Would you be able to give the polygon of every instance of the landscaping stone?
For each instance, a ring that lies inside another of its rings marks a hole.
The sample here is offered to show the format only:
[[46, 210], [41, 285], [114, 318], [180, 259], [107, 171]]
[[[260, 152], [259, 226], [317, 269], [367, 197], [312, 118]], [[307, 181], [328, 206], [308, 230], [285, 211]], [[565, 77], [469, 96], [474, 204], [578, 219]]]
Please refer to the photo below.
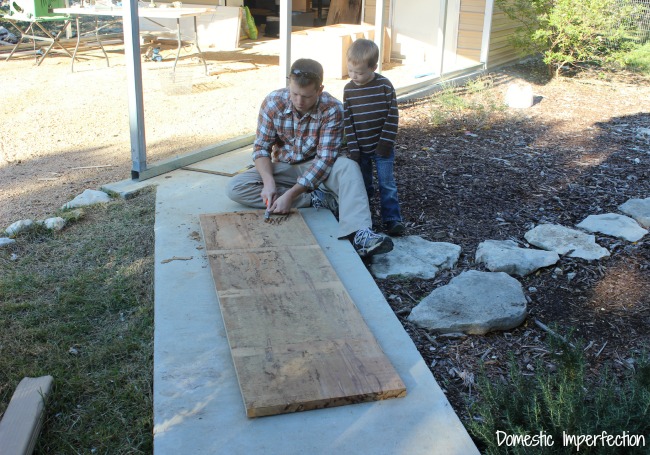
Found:
[[608, 214], [590, 215], [576, 226], [590, 232], [596, 232], [615, 237], [632, 242], [640, 240], [648, 231], [644, 229], [633, 219], [627, 216], [613, 213], [606, 213]]
[[9, 245], [15, 243], [15, 240], [10, 238], [2, 237], [0, 239], [0, 247], [8, 246]]
[[484, 263], [488, 269], [493, 272], [504, 272], [510, 275], [525, 276], [543, 267], [549, 266], [558, 262], [559, 256], [556, 252], [539, 250], [526, 248], [521, 248], [517, 246], [516, 242], [509, 240], [502, 241], [496, 240], [487, 240], [479, 244], [475, 257], [476, 262]]
[[565, 227], [560, 225], [546, 224], [542, 224], [528, 231], [524, 236], [529, 243], [540, 248], [550, 251], [554, 251], [561, 255], [568, 254], [569, 257], [580, 258], [588, 260], [596, 260], [609, 256], [609, 251], [599, 245], [595, 242], [595, 236], [578, 230]]
[[633, 218], [644, 228], [650, 228], [650, 198], [643, 199], [630, 199], [618, 207], [622, 212]]
[[525, 320], [527, 312], [527, 301], [520, 283], [514, 278], [503, 272], [484, 272], [469, 270], [452, 279], [448, 285], [438, 288], [422, 300], [410, 313], [408, 320], [419, 326], [438, 333], [451, 333], [460, 332], [481, 335], [494, 330], [508, 330], [518, 326]]
[[8, 227], [7, 227], [5, 231], [9, 236], [13, 236], [25, 231], [31, 228], [34, 223], [32, 219], [23, 219], [25, 220], [20, 220], [13, 223]]
[[393, 237], [394, 246], [393, 250], [386, 254], [373, 256], [370, 266], [370, 271], [375, 277], [383, 279], [392, 276], [401, 276], [407, 278], [414, 277], [428, 279], [435, 277], [440, 270], [449, 269], [455, 266], [460, 256], [461, 246], [444, 242], [432, 242], [417, 236]]
[[77, 196], [72, 200], [62, 206], [62, 209], [68, 209], [109, 202], [111, 199], [109, 195], [101, 191], [86, 189], [82, 194]]
[[64, 219], [60, 217], [52, 217], [39, 222], [47, 229], [57, 231], [62, 230], [66, 223]]

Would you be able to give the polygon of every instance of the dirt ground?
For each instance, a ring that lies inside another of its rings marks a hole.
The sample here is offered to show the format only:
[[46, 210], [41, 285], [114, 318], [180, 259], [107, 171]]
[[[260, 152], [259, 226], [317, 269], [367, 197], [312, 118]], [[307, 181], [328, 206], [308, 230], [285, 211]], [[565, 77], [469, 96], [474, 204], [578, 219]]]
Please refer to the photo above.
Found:
[[[127, 74], [123, 50], [124, 45], [107, 46], [110, 68], [99, 51], [83, 52], [71, 72], [71, 59], [63, 54], [48, 56], [40, 66], [35, 66], [33, 57], [27, 56], [4, 61], [6, 54], [1, 54], [2, 96], [0, 111], [0, 226], [5, 227], [17, 220], [26, 218], [39, 219], [49, 216], [59, 207], [88, 188], [95, 189], [103, 184], [131, 178], [131, 158]], [[142, 70], [147, 164], [151, 166], [164, 160], [212, 145], [224, 140], [254, 131], [259, 105], [264, 95], [278, 86], [278, 58], [275, 48], [261, 40], [242, 44], [242, 52], [205, 52], [210, 76], [206, 75], [202, 64], [190, 55], [180, 60], [175, 73], [171, 72], [174, 50], [169, 46], [162, 47], [163, 63], [144, 61]]]
[[[438, 126], [431, 120], [435, 107], [427, 98], [402, 104], [395, 173], [408, 234], [461, 245], [463, 251], [457, 267], [430, 280], [377, 280], [380, 287], [460, 416], [466, 419], [465, 403], [475, 395], [474, 383], [482, 361], [495, 381], [506, 377], [508, 355], [513, 352], [521, 367], [532, 374], [536, 360], [544, 360], [548, 353], [544, 340], [549, 335], [535, 321], [582, 338], [593, 375], [606, 366], [620, 372], [634, 368], [634, 359], [650, 347], [650, 242], [646, 237], [635, 244], [597, 234], [597, 242], [611, 250], [611, 258], [591, 262], [564, 257], [557, 265], [520, 280], [530, 301], [527, 321], [517, 329], [480, 336], [450, 337], [427, 333], [405, 321], [411, 309], [425, 296], [465, 270], [483, 268], [472, 259], [480, 241], [512, 239], [523, 245], [525, 232], [543, 221], [573, 226], [591, 214], [617, 212], [617, 206], [631, 198], [650, 198], [650, 139], [639, 135], [639, 129], [650, 127], [650, 80], [597, 74], [549, 81], [540, 67], [531, 63], [513, 66], [489, 75], [495, 99], [501, 99], [512, 80], [532, 83], [537, 104], [526, 110], [506, 109], [485, 117], [459, 117]], [[0, 109], [0, 227], [22, 218], [42, 219], [85, 189], [129, 178], [131, 165], [125, 68], [120, 50], [110, 49], [111, 67], [98, 57], [86, 54], [72, 73], [68, 57], [51, 57], [36, 68], [30, 58], [1, 62], [3, 93]], [[260, 101], [266, 93], [277, 86], [277, 54], [267, 51], [263, 42], [249, 45], [242, 54], [206, 53], [213, 77], [205, 76], [199, 63], [184, 61], [172, 81], [168, 64], [144, 63], [143, 76], [147, 151], [152, 163], [253, 131]], [[375, 201], [372, 215], [380, 228], [379, 217]]]
[[[552, 370], [545, 338], [551, 335], [536, 322], [583, 342], [591, 373], [595, 379], [605, 366], [619, 373], [633, 369], [641, 354], [650, 351], [650, 235], [635, 243], [596, 234], [596, 242], [610, 250], [611, 257], [593, 262], [563, 256], [557, 265], [519, 279], [529, 300], [528, 317], [524, 325], [507, 332], [497, 332], [482, 336], [448, 337], [427, 333], [405, 320], [413, 307], [425, 296], [465, 270], [486, 270], [473, 260], [477, 245], [486, 239], [512, 240], [525, 247], [524, 233], [540, 223], [553, 223], [573, 227], [591, 214], [620, 213], [616, 208], [630, 198], [650, 198], [650, 136], [639, 134], [650, 126], [650, 80], [626, 76], [592, 74], [549, 81], [544, 68], [532, 63], [513, 66], [488, 76], [500, 97], [511, 80], [532, 83], [537, 104], [526, 110], [509, 109], [484, 120], [481, 115], [454, 118], [441, 127], [431, 124], [432, 112], [440, 108], [423, 99], [401, 106], [399, 152], [396, 161], [396, 178], [409, 234], [460, 245], [463, 251], [457, 267], [430, 280], [381, 280], [377, 282], [459, 415], [467, 420], [466, 403], [476, 398], [475, 384], [481, 362], [493, 381], [506, 380], [509, 354], [513, 354], [524, 374], [534, 374], [537, 359]], [[374, 218], [380, 221], [375, 207]]]

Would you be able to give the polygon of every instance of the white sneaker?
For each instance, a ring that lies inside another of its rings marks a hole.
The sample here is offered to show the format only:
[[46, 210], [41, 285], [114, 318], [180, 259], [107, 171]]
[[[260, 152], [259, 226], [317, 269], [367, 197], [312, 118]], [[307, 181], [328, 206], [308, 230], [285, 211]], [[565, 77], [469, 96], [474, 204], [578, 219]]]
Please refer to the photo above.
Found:
[[316, 189], [311, 194], [311, 206], [317, 209], [324, 208], [331, 210], [335, 216], [338, 216], [339, 209], [339, 205], [337, 200], [335, 196], [331, 193]]
[[365, 228], [356, 232], [353, 242], [353, 246], [361, 258], [366, 258], [376, 254], [383, 254], [392, 251], [394, 245], [391, 238], [382, 234], [378, 234], [374, 232], [369, 228]]

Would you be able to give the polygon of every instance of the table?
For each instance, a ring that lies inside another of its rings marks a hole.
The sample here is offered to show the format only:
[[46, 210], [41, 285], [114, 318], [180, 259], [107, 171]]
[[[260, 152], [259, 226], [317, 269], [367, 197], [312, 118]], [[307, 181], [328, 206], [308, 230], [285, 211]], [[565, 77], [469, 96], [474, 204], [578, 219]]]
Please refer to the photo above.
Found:
[[[177, 51], [173, 67], [174, 72], [179, 59], [182, 46], [182, 42], [180, 24], [180, 18], [189, 17], [193, 18], [194, 24], [194, 38], [192, 43], [196, 48], [199, 56], [203, 63], [207, 75], [207, 64], [198, 43], [198, 35], [196, 18], [201, 15], [210, 14], [211, 10], [207, 8], [138, 8], [138, 17], [146, 19], [160, 26], [165, 27], [154, 19], [175, 19], [176, 23]], [[110, 17], [123, 18], [123, 7], [119, 6], [113, 7], [83, 7], [55, 8], [53, 13], [69, 15], [75, 19], [77, 30], [77, 41], [73, 56], [72, 67], [74, 71], [74, 56], [76, 55], [80, 42], [81, 32], [79, 18], [82, 16], [91, 16], [95, 18], [95, 34], [97, 41], [103, 52], [108, 65], [108, 57], [101, 43], [97, 18], [100, 17]]]
[[[56, 44], [59, 47], [70, 56], [73, 57], [67, 49], [59, 43], [61, 36], [71, 21], [70, 17], [64, 15], [60, 16], [27, 17], [15, 14], [13, 15], [0, 15], [0, 18], [12, 24], [12, 26], [18, 30], [20, 34], [20, 38], [5, 61], [8, 61], [13, 55], [23, 40], [30, 39], [35, 42], [38, 41], [44, 41], [50, 43], [45, 52], [41, 55], [37, 54], [36, 59], [36, 66], [39, 66]], [[46, 22], [62, 22], [63, 25], [54, 37], [42, 24]], [[28, 27], [24, 30], [18, 26], [17, 22], [24, 22], [29, 23]], [[35, 34], [40, 30], [42, 35]]]

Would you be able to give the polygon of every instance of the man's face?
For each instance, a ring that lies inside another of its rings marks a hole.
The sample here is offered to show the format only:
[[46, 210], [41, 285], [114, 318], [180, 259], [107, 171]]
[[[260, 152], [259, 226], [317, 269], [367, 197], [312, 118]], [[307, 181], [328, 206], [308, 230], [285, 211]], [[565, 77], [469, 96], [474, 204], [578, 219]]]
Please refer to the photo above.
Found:
[[348, 74], [351, 80], [356, 84], [362, 86], [373, 80], [374, 76], [374, 72], [378, 66], [370, 67], [364, 63], [355, 64], [350, 61], [349, 60], [347, 64], [348, 68]]
[[322, 85], [318, 87], [314, 84], [310, 84], [304, 87], [300, 86], [296, 81], [292, 79], [289, 84], [290, 98], [296, 110], [302, 115], [311, 110], [317, 102], [323, 90], [323, 86]]

